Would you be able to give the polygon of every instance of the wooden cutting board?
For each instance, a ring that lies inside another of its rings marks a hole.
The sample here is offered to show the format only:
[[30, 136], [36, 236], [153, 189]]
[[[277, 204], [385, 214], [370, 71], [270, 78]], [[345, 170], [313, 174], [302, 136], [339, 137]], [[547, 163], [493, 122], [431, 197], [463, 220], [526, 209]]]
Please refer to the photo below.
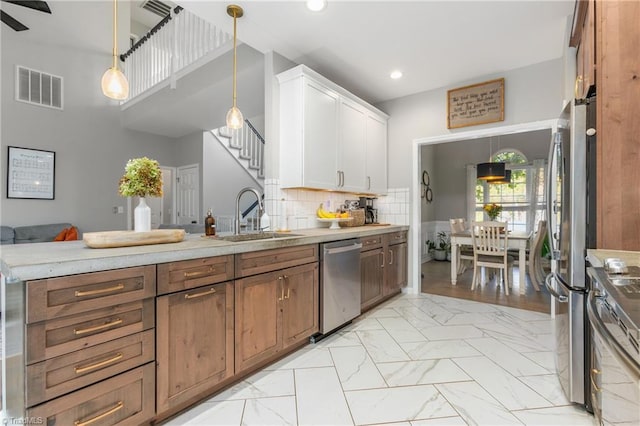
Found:
[[86, 232], [83, 235], [83, 241], [88, 247], [95, 248], [109, 248], [157, 244], [179, 242], [184, 240], [185, 230], [181, 229], [155, 229], [148, 232], [122, 231]]

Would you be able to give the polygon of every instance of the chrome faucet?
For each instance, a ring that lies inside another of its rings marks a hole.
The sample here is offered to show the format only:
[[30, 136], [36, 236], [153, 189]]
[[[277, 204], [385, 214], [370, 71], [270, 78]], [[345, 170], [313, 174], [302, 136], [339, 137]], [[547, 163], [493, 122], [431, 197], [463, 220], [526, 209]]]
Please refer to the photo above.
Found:
[[236, 211], [234, 225], [234, 235], [240, 235], [240, 200], [242, 195], [247, 192], [252, 192], [256, 195], [258, 204], [258, 229], [260, 229], [260, 218], [262, 213], [264, 209], [264, 206], [262, 201], [262, 197], [258, 190], [252, 187], [245, 187], [239, 191], [236, 200]]

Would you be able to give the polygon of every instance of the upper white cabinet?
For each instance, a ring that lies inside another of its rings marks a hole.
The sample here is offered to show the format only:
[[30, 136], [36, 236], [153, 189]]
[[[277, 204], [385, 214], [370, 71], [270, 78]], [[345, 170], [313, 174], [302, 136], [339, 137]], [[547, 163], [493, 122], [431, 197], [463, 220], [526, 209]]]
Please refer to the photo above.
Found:
[[282, 188], [309, 188], [373, 194], [385, 194], [387, 190], [387, 122], [388, 116], [305, 66], [301, 65], [277, 75], [280, 85], [280, 179]]

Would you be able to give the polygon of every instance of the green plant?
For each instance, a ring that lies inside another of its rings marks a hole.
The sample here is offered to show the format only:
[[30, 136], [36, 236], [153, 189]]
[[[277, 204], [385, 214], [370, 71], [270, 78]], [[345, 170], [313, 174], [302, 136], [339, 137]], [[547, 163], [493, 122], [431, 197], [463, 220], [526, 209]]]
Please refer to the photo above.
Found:
[[438, 248], [441, 250], [449, 251], [451, 247], [451, 243], [449, 234], [445, 231], [441, 231], [437, 233], [438, 241]]
[[130, 159], [125, 166], [125, 173], [119, 181], [119, 192], [121, 196], [127, 197], [132, 196], [145, 197], [149, 196], [154, 197], [161, 197], [163, 193], [162, 190], [162, 173], [158, 162], [143, 156], [142, 158]]
[[431, 240], [427, 240], [426, 242], [427, 248], [428, 246], [428, 251], [432, 251], [435, 250], [436, 246], [435, 242]]

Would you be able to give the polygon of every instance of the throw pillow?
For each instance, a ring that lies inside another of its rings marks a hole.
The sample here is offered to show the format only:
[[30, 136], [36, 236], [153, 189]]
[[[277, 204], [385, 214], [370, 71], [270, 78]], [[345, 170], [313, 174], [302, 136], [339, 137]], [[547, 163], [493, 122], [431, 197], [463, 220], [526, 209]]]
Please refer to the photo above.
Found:
[[77, 228], [73, 226], [69, 228], [66, 234], [64, 241], [74, 241], [78, 239], [78, 237]]
[[63, 230], [58, 233], [54, 239], [55, 242], [64, 241], [67, 235], [67, 233], [69, 230], [69, 228], [64, 228]]

